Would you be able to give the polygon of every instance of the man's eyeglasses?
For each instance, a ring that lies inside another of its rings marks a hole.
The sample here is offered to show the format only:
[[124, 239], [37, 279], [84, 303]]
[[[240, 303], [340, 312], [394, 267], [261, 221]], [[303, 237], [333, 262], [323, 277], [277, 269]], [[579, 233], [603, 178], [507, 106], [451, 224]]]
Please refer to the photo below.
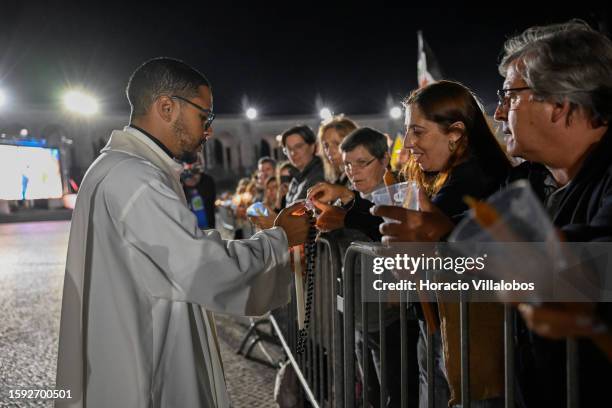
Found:
[[175, 96], [171, 96], [171, 98], [180, 100], [189, 104], [197, 109], [201, 112], [206, 115], [206, 120], [205, 120], [203, 125], [204, 131], [208, 130], [210, 128], [215, 117], [215, 115], [212, 110], [213, 109], [206, 109], [191, 101], [183, 97], [174, 95]]
[[355, 163], [347, 162], [346, 161], [343, 163], [346, 171], [353, 171], [353, 169], [363, 169], [368, 166], [374, 161], [376, 160], [376, 157], [375, 157], [368, 161], [364, 160], [357, 160]]
[[503, 89], [497, 90], [498, 104], [501, 106], [505, 106], [507, 102], [507, 101], [511, 99], [513, 95], [510, 93], [517, 93], [523, 91], [532, 89], [529, 87], [516, 87], [518, 88], [513, 88]]

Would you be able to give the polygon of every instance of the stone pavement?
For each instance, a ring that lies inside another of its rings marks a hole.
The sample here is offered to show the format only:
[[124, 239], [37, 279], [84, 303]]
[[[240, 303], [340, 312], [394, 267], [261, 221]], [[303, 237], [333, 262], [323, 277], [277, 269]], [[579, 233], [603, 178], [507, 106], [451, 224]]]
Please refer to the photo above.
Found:
[[[58, 335], [65, 258], [69, 229], [69, 221], [51, 222], [0, 224], [0, 407], [52, 407], [52, 401], [36, 400], [9, 400], [9, 389], [54, 389]], [[235, 354], [242, 334], [245, 330], [244, 320], [220, 316], [217, 320], [220, 346], [230, 395], [235, 407], [274, 407], [273, 394], [275, 370]], [[274, 360], [280, 358], [280, 349], [273, 347], [266, 347]], [[256, 354], [260, 359], [266, 357], [257, 347]]]

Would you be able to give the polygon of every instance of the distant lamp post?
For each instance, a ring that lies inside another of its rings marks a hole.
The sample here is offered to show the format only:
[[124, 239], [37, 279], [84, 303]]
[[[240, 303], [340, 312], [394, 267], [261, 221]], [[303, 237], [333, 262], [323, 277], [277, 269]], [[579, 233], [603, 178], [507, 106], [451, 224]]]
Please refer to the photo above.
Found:
[[68, 111], [76, 113], [82, 115], [86, 116], [90, 116], [96, 114], [99, 108], [97, 100], [89, 94], [79, 91], [74, 90], [70, 90], [65, 93], [63, 99], [64, 106]]
[[249, 107], [246, 111], [246, 116], [249, 120], [253, 120], [257, 118], [258, 114], [257, 110], [255, 108], [251, 107]]
[[327, 120], [331, 118], [332, 118], [333, 115], [331, 110], [329, 108], [325, 107], [324, 107], [320, 110], [319, 114], [322, 120]]
[[389, 114], [391, 118], [396, 120], [401, 118], [403, 113], [401, 108], [397, 106], [394, 106], [390, 109]]

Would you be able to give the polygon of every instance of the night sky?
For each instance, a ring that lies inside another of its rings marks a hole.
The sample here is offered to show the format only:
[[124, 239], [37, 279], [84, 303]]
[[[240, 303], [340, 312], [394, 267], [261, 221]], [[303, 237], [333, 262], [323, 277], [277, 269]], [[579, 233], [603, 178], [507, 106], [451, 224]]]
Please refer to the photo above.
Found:
[[205, 73], [213, 85], [216, 112], [223, 114], [241, 114], [243, 95], [265, 115], [309, 114], [315, 111], [315, 99], [317, 95], [337, 113], [362, 114], [384, 112], [386, 95], [400, 99], [416, 86], [417, 30], [421, 29], [438, 60], [446, 78], [458, 80], [469, 86], [489, 105], [495, 103], [495, 91], [502, 83], [496, 68], [502, 44], [507, 37], [532, 25], [566, 21], [571, 18], [582, 18], [596, 28], [609, 30], [609, 13], [601, 6], [587, 6], [572, 10], [559, 4], [538, 11], [513, 3], [515, 9], [413, 8], [365, 6], [356, 4], [342, 7], [308, 5], [283, 9], [265, 6], [263, 1], [253, 8], [219, 8], [174, 1], [165, 6], [151, 6], [152, 2], [115, 6], [100, 1], [93, 6], [60, 6], [51, 1], [38, 5], [29, 1], [3, 0], [0, 12], [0, 85], [9, 94], [14, 108], [32, 105], [54, 106], [66, 85], [84, 85], [102, 100], [102, 110], [109, 112], [128, 111], [123, 89], [130, 74], [143, 60], [157, 56], [170, 56], [182, 59]]

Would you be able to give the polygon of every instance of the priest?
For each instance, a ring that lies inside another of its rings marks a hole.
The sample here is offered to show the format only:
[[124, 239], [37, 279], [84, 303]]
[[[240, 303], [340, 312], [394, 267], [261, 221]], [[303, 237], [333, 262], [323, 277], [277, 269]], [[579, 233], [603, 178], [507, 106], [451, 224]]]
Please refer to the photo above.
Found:
[[211, 134], [214, 115], [211, 87], [205, 76], [183, 62], [168, 58], [156, 58], [141, 65], [133, 74], [127, 87], [127, 97], [132, 108], [129, 126], [112, 133], [109, 142], [87, 172], [79, 192], [72, 219], [63, 294], [56, 389], [70, 391], [70, 398], [56, 400], [57, 407], [230, 407], [215, 331], [212, 312], [239, 315], [261, 315], [288, 302], [291, 274], [287, 248], [305, 242], [308, 229], [307, 217], [294, 215], [300, 204], [288, 208], [279, 214], [272, 228], [243, 241], [223, 241], [216, 231], [201, 231], [193, 214], [189, 209], [180, 183], [181, 157], [199, 149]]

